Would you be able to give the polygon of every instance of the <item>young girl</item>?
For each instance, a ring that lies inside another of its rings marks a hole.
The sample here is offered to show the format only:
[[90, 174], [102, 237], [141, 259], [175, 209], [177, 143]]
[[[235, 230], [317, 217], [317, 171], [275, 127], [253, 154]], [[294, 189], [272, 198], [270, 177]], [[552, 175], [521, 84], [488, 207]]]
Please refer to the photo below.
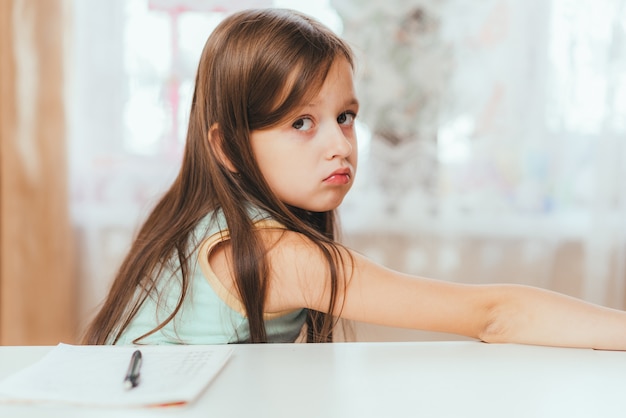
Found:
[[102, 308], [88, 328], [84, 341], [88, 344], [195, 344], [293, 342], [301, 335], [311, 342], [329, 342], [338, 317], [390, 326], [461, 334], [485, 341], [626, 350], [626, 314], [541, 289], [514, 285], [463, 285], [410, 276], [384, 268], [337, 243], [335, 212], [353, 183], [357, 165], [357, 144], [354, 125], [359, 106], [353, 86], [353, 55], [348, 45], [325, 27], [305, 15], [289, 10], [267, 9], [238, 12], [225, 19], [209, 37], [200, 60], [193, 97], [185, 152], [180, 174], [146, 220], [121, 267]]

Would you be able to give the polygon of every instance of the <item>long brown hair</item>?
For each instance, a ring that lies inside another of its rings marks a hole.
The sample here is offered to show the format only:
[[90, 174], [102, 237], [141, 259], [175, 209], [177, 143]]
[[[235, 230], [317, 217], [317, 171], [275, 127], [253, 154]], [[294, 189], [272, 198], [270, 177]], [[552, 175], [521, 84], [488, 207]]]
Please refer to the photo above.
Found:
[[[156, 332], [172, 320], [180, 308], [187, 292], [194, 245], [190, 236], [200, 220], [217, 209], [223, 212], [230, 233], [236, 284], [249, 323], [250, 343], [267, 342], [263, 316], [268, 274], [263, 245], [253, 232], [253, 225], [246, 208], [251, 205], [265, 211], [288, 229], [302, 233], [318, 245], [328, 261], [331, 290], [328, 312], [335, 312], [338, 288], [338, 276], [342, 263], [335, 240], [336, 220], [334, 211], [314, 213], [285, 205], [274, 195], [259, 170], [249, 140], [251, 131], [274, 126], [291, 116], [290, 112], [313, 98], [318, 93], [333, 62], [340, 56], [354, 65], [350, 47], [325, 26], [298, 12], [281, 9], [260, 9], [243, 11], [230, 15], [220, 23], [207, 40], [200, 59], [192, 102], [186, 143], [181, 169], [175, 181], [157, 204], [142, 226], [118, 272], [102, 307], [87, 329], [83, 342], [87, 344], [115, 343], [151, 292], [156, 292], [157, 282], [167, 263], [175, 259], [181, 291], [177, 306], [159, 326], [137, 340]], [[309, 311], [308, 324], [308, 342], [331, 341], [334, 320], [331, 314]], [[219, 135], [209, 134], [215, 126]]]

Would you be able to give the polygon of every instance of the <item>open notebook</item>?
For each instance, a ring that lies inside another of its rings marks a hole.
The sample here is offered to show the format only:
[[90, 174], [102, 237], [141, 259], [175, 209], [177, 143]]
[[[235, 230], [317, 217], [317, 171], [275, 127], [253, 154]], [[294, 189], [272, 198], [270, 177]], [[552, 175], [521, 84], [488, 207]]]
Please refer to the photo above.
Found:
[[[207, 387], [226, 363], [232, 352], [232, 348], [227, 346], [84, 346], [59, 344], [37, 362], [0, 381], [0, 402], [59, 402], [93, 406], [132, 407], [186, 404], [196, 399]], [[125, 389], [124, 380], [133, 351], [141, 349], [143, 359], [139, 386], [131, 389]]]

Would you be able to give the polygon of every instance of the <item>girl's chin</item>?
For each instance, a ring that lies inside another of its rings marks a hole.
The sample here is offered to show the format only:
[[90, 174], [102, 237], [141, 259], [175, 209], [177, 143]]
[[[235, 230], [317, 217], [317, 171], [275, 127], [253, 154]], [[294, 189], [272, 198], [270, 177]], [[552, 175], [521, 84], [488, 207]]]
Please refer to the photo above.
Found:
[[316, 204], [311, 204], [311, 201], [303, 202], [291, 203], [283, 201], [283, 203], [287, 204], [293, 207], [296, 207], [303, 210], [311, 212], [326, 212], [334, 210], [338, 208], [342, 203], [347, 193], [347, 189], [345, 192], [339, 193], [333, 193], [333, 196], [325, 196], [328, 198], [323, 201], [313, 202]]
[[326, 212], [334, 210], [338, 208], [343, 200], [343, 199], [340, 201], [335, 203], [324, 205], [314, 206], [306, 205], [307, 207], [300, 208], [310, 212]]

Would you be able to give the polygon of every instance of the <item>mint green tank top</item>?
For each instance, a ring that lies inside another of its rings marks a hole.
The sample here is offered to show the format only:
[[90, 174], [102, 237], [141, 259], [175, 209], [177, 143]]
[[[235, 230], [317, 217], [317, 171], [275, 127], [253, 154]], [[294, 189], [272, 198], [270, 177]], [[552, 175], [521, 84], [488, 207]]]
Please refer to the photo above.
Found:
[[[213, 220], [209, 214], [196, 228], [194, 235], [194, 242], [201, 243], [193, 255], [194, 262], [190, 271], [190, 287], [182, 306], [177, 315], [160, 330], [138, 341], [139, 344], [211, 344], [244, 343], [249, 340], [249, 330], [244, 308], [238, 297], [228, 291], [210, 268], [208, 257], [212, 249], [219, 243], [230, 239], [224, 218], [218, 214]], [[181, 286], [172, 266], [164, 269], [157, 286], [158, 294], [150, 294], [116, 343], [120, 345], [133, 344], [134, 340], [158, 326], [173, 310], [180, 296]], [[306, 308], [281, 312], [266, 312], [264, 316], [268, 341], [275, 343], [293, 342], [302, 339], [301, 335], [307, 316]], [[279, 223], [257, 213], [253, 218], [256, 228], [284, 228]]]

